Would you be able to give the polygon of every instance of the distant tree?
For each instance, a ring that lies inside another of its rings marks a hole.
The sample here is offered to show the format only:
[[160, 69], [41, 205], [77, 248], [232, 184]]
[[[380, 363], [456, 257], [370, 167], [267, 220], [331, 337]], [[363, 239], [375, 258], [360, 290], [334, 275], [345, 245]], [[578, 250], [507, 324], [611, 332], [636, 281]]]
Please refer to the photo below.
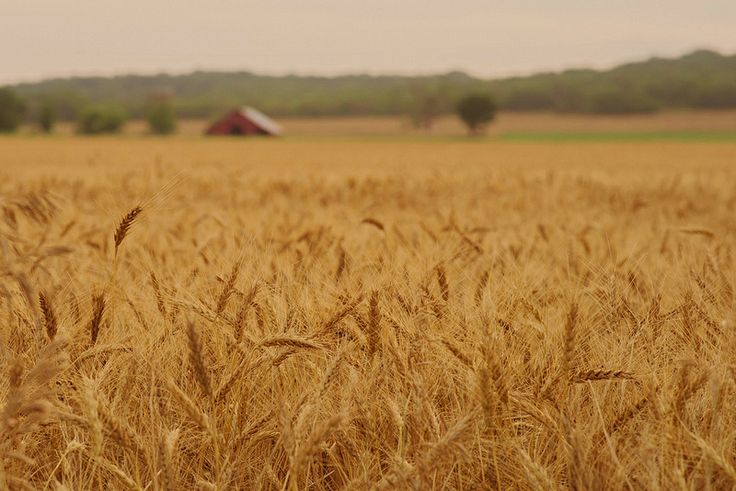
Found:
[[658, 107], [655, 101], [643, 93], [634, 89], [627, 90], [617, 89], [611, 90], [602, 90], [592, 95], [588, 109], [590, 112], [598, 114], [622, 114], [651, 113], [657, 111]]
[[11, 132], [16, 130], [23, 120], [26, 110], [26, 106], [23, 100], [12, 90], [5, 88], [0, 88], [0, 132]]
[[41, 93], [39, 104], [49, 103], [53, 106], [56, 116], [57, 121], [77, 121], [83, 110], [92, 104], [88, 97], [82, 89], [77, 90], [69, 89], [54, 89], [45, 94]]
[[554, 105], [554, 100], [549, 90], [545, 90], [545, 88], [533, 88], [521, 87], [512, 89], [508, 95], [503, 99], [502, 104], [503, 110], [518, 111], [541, 111], [551, 109]]
[[497, 108], [495, 103], [491, 97], [483, 95], [470, 95], [461, 99], [457, 107], [457, 113], [466, 125], [471, 135], [477, 135], [494, 119]]
[[[153, 87], [166, 87], [176, 94], [177, 117], [203, 118], [246, 101], [272, 116], [407, 115], [416, 114], [418, 123], [427, 119], [421, 114], [433, 114], [432, 104], [424, 106], [421, 97], [414, 97], [415, 88], [440, 96], [440, 114], [455, 110], [454, 104], [465, 94], [492, 93], [500, 109], [585, 113], [620, 111], [622, 96], [635, 95], [638, 100], [625, 101], [626, 111], [647, 111], [653, 105], [659, 108], [706, 108], [734, 107], [736, 96], [736, 54], [724, 56], [708, 51], [699, 51], [676, 59], [654, 58], [601, 71], [580, 69], [493, 80], [476, 78], [457, 72], [433, 76], [386, 76], [352, 75], [334, 77], [264, 76], [246, 72], [229, 73], [203, 72], [175, 76], [165, 75], [58, 79], [20, 85], [13, 88], [32, 107], [37, 108], [46, 97], [53, 97], [59, 120], [73, 121], [91, 101], [108, 101], [123, 105], [131, 116], [143, 116], [142, 107]], [[642, 100], [641, 94], [651, 101]]]
[[151, 132], [155, 134], [164, 135], [176, 132], [176, 116], [174, 107], [171, 98], [165, 95], [155, 95], [149, 100], [144, 109], [144, 114], [149, 126]]
[[127, 119], [127, 115], [124, 109], [118, 106], [92, 106], [83, 110], [79, 118], [77, 132], [84, 134], [92, 134], [115, 133], [121, 130]]
[[696, 92], [696, 102], [697, 106], [705, 108], [731, 108], [736, 107], [736, 81], [731, 80], [727, 81], [713, 82], [701, 85]]
[[553, 85], [552, 93], [553, 107], [556, 112], [563, 113], [577, 113], [590, 112], [588, 97], [579, 87], [578, 83], [566, 82], [561, 82]]
[[411, 117], [413, 125], [417, 128], [427, 131], [431, 130], [434, 123], [441, 111], [442, 102], [441, 97], [437, 94], [420, 90], [416, 92], [411, 112]]
[[54, 104], [49, 101], [45, 101], [39, 109], [38, 116], [38, 122], [39, 126], [44, 133], [51, 133], [55, 124], [57, 116], [56, 107]]

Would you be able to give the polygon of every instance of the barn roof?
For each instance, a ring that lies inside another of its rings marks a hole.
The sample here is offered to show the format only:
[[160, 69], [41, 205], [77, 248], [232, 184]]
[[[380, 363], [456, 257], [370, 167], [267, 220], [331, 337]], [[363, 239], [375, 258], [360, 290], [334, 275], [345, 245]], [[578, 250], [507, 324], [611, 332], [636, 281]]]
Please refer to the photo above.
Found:
[[261, 128], [271, 134], [277, 135], [281, 134], [282, 130], [281, 126], [264, 114], [254, 108], [247, 106], [243, 106], [239, 111], [241, 115], [248, 119], [253, 123]]

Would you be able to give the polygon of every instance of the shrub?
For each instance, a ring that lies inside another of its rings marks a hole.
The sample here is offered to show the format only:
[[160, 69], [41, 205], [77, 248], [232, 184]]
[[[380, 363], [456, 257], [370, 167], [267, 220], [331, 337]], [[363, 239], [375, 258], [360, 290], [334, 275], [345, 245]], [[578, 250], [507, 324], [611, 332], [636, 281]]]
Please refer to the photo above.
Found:
[[174, 133], [176, 130], [176, 116], [174, 107], [170, 99], [166, 98], [155, 98], [146, 105], [144, 112], [145, 117], [152, 133], [162, 135]]
[[94, 134], [115, 133], [121, 130], [127, 119], [127, 114], [123, 108], [116, 106], [93, 106], [86, 109], [82, 112], [78, 122], [78, 132], [84, 134]]

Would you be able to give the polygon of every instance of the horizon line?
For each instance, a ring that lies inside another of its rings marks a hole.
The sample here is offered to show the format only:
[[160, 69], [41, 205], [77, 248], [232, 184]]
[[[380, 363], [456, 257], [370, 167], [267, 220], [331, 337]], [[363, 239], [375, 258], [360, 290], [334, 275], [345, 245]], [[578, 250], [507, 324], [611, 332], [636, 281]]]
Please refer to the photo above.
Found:
[[38, 77], [20, 78], [13, 81], [0, 81], [0, 87], [8, 87], [37, 84], [53, 81], [84, 79], [110, 79], [132, 77], [153, 77], [158, 76], [179, 77], [202, 73], [230, 74], [243, 73], [264, 77], [284, 78], [288, 77], [336, 79], [336, 78], [365, 76], [378, 78], [383, 77], [431, 77], [454, 74], [462, 74], [478, 80], [491, 81], [547, 74], [560, 74], [568, 71], [587, 70], [602, 72], [621, 66], [649, 61], [654, 59], [675, 60], [699, 52], [712, 52], [724, 57], [736, 56], [736, 53], [730, 53], [709, 47], [695, 47], [675, 55], [662, 55], [652, 54], [629, 60], [598, 65], [591, 63], [554, 68], [542, 68], [508, 72], [495, 75], [482, 75], [476, 71], [458, 67], [441, 70], [400, 71], [360, 70], [331, 73], [306, 72], [298, 70], [282, 71], [255, 70], [243, 67], [237, 68], [198, 67], [179, 70], [175, 69], [145, 70], [137, 69], [89, 72], [82, 71], [74, 73], [49, 75]]

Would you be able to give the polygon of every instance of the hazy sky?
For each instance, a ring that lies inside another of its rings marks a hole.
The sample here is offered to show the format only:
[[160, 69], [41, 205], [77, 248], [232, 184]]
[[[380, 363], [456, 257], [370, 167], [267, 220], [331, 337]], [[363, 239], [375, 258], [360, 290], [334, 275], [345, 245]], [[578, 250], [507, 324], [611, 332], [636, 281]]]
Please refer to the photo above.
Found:
[[196, 69], [244, 69], [267, 73], [341, 74], [358, 72], [381, 73], [428, 73], [458, 69], [487, 77], [577, 66], [604, 67], [653, 55], [677, 55], [701, 46], [736, 53], [736, 0], [511, 0], [505, 1], [473, 0], [205, 0], [0, 0], [0, 84], [53, 76], [127, 73], [184, 72]]

